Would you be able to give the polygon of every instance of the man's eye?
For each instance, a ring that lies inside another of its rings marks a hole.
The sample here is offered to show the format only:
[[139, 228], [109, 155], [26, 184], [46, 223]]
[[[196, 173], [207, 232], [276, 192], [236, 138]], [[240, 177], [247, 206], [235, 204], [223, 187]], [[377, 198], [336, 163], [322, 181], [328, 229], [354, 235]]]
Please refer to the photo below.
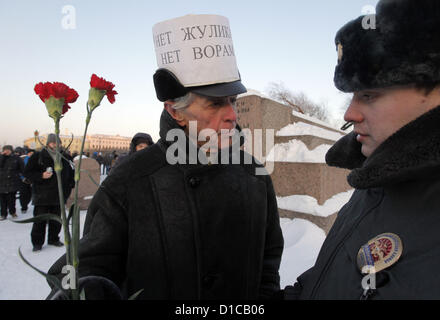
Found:
[[237, 100], [237, 98], [229, 98], [228, 100], [224, 99], [211, 101], [210, 106], [213, 107], [221, 107], [228, 104], [235, 104]]
[[373, 100], [376, 96], [377, 95], [371, 94], [366, 94], [368, 93], [364, 94], [360, 97], [365, 101], [369, 101]]

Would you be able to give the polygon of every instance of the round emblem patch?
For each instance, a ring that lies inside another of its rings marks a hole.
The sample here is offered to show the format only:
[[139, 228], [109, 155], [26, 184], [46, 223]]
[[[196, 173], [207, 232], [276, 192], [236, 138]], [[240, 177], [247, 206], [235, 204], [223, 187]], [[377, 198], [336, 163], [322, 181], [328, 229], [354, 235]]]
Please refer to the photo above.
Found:
[[[398, 261], [401, 256], [403, 250], [402, 241], [398, 235], [391, 233], [384, 233], [374, 238], [360, 248], [357, 257], [357, 264], [362, 273], [376, 273], [389, 267]], [[365, 267], [367, 267], [369, 271], [365, 272]]]

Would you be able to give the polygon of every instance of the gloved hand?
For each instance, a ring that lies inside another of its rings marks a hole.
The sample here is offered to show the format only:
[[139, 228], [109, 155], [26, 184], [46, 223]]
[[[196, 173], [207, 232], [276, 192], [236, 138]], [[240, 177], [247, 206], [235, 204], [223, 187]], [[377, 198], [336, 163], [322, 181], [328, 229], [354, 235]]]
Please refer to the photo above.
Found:
[[[97, 276], [87, 276], [79, 279], [79, 290], [80, 294], [84, 288], [85, 298], [87, 300], [123, 300], [122, 294], [120, 290], [115, 283], [108, 279], [103, 277]], [[52, 295], [51, 293], [47, 299], [54, 300], [68, 300], [69, 298], [64, 292], [60, 290], [56, 290]]]

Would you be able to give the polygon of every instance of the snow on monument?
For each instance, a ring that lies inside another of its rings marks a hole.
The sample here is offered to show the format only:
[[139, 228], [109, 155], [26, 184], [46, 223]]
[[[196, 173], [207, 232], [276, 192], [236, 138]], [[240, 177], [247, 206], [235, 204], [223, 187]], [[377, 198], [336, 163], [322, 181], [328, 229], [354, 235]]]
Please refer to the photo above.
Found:
[[272, 178], [278, 202], [280, 216], [286, 218], [299, 218], [309, 220], [328, 233], [340, 208], [349, 200], [353, 191], [346, 181], [349, 170], [330, 167], [325, 163], [325, 154], [332, 145], [345, 134], [326, 123], [310, 116], [297, 112], [290, 107], [277, 102], [255, 90], [248, 90], [248, 92], [238, 96], [237, 105], [238, 122], [243, 129], [249, 129], [254, 133], [256, 128], [262, 130], [262, 137], [266, 136], [266, 130], [275, 130], [274, 146], [267, 146], [263, 139], [263, 144], [254, 146], [252, 153], [261, 163], [273, 163]]

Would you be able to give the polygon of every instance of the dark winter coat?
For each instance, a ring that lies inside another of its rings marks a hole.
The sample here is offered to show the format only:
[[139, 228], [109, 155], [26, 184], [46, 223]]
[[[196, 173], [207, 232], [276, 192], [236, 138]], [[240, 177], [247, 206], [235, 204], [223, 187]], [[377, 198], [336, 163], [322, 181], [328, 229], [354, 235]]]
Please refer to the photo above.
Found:
[[11, 154], [10, 156], [0, 155], [0, 193], [9, 193], [16, 192], [20, 189], [21, 185], [21, 180], [20, 176], [23, 172], [24, 168], [24, 164], [22, 159], [18, 155]]
[[[51, 156], [47, 150], [44, 149], [40, 152], [34, 153], [29, 159], [24, 172], [24, 176], [32, 182], [33, 190], [33, 205], [59, 205], [58, 186], [56, 174], [54, 168], [54, 162]], [[71, 192], [71, 191], [74, 186], [74, 170], [71, 165], [67, 160], [71, 160], [71, 157], [65, 154], [62, 155], [66, 158], [62, 160], [62, 180], [64, 200], [66, 201]], [[51, 167], [53, 171], [53, 175], [48, 179], [43, 179], [42, 176], [48, 167]]]
[[[92, 200], [88, 211], [80, 247], [80, 275], [100, 275], [112, 280], [121, 288], [126, 297], [144, 288], [140, 299], [246, 299], [267, 298], [279, 289], [279, 268], [283, 247], [283, 240], [280, 227], [276, 199], [270, 176], [255, 175], [256, 164], [238, 165], [167, 164], [166, 151], [169, 144], [165, 139], [167, 131], [178, 126], [165, 110], [161, 118], [161, 139], [155, 145], [135, 153], [104, 181]], [[62, 256], [50, 269], [48, 273], [60, 276], [65, 261]]]
[[294, 287], [287, 287], [285, 291], [287, 298], [313, 299], [359, 299], [363, 294], [362, 281], [363, 277], [356, 262], [359, 249], [373, 238], [384, 233], [394, 233], [402, 239], [403, 254], [394, 265], [376, 274], [376, 290], [370, 291], [370, 299], [440, 299], [440, 278], [437, 273], [440, 268], [440, 236], [440, 106], [408, 124], [386, 140], [367, 159], [360, 154], [361, 145], [357, 142], [354, 133], [349, 134], [336, 143], [329, 151], [326, 158], [328, 164], [340, 167], [354, 169], [348, 176], [348, 181], [356, 190], [350, 200], [341, 210], [319, 253], [315, 266], [300, 276]]
[[98, 155], [96, 158], [96, 160], [100, 166], [101, 165], [104, 164], [104, 159], [102, 155]]

